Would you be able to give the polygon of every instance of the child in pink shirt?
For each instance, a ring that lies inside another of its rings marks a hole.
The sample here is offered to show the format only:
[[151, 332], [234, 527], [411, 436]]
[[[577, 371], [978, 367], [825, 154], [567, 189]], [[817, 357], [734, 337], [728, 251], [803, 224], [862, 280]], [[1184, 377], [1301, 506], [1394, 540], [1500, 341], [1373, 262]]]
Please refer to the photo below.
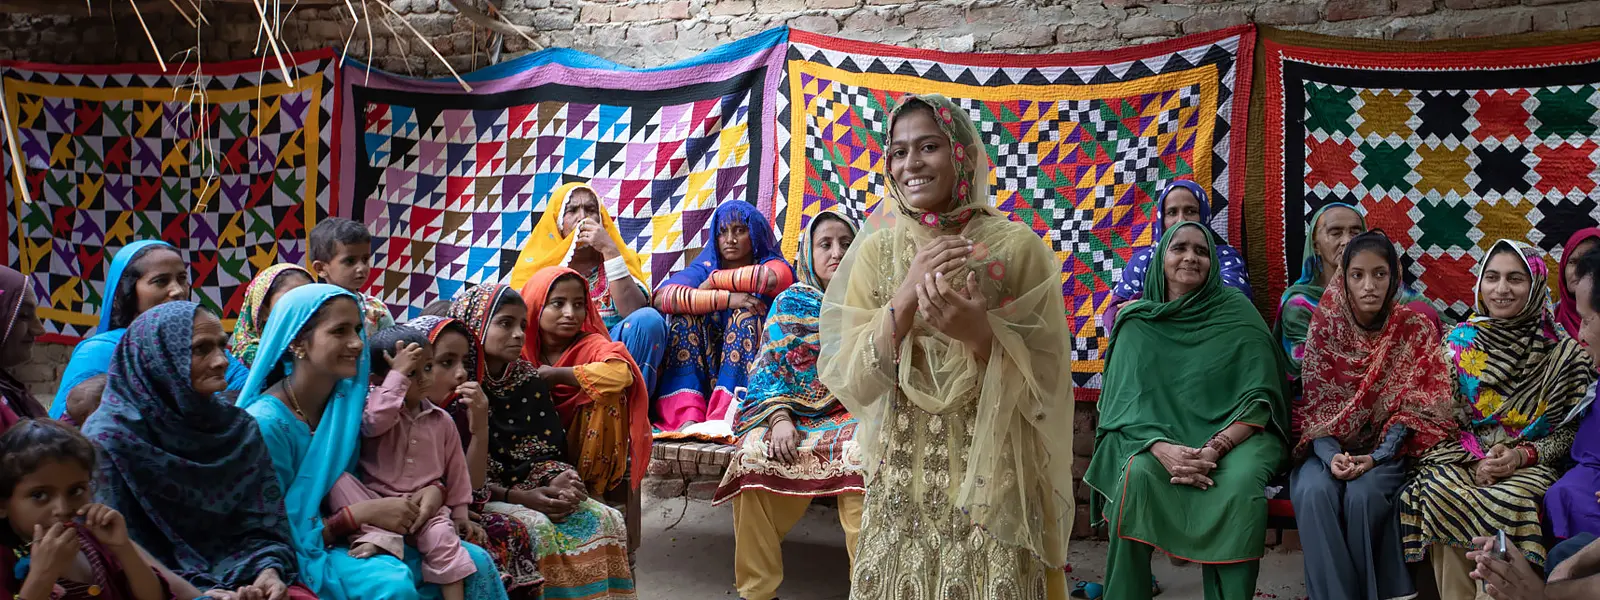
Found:
[[473, 535], [467, 507], [472, 498], [472, 486], [459, 433], [450, 415], [425, 397], [432, 384], [432, 352], [425, 332], [392, 326], [371, 336], [372, 380], [383, 382], [370, 388], [362, 425], [363, 442], [359, 460], [361, 481], [377, 497], [411, 497], [432, 485], [443, 489], [444, 505], [428, 514], [421, 514], [411, 532], [393, 532], [366, 525], [352, 543], [350, 555], [361, 559], [383, 551], [403, 558], [406, 534], [422, 555], [423, 581], [439, 585], [445, 600], [463, 600], [463, 580], [477, 570], [462, 544], [462, 534]]

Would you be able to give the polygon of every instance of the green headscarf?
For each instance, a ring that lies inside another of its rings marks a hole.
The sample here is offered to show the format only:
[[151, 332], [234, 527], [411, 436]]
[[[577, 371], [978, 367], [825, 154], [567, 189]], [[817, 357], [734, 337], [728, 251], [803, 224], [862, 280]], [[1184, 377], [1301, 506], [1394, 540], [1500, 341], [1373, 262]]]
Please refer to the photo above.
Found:
[[[1199, 223], [1183, 222], [1165, 233], [1145, 277], [1146, 296], [1123, 307], [1114, 325], [1105, 369], [1094, 455], [1084, 480], [1102, 495], [1116, 489], [1130, 458], [1159, 441], [1198, 448], [1230, 424], [1241, 421], [1265, 427], [1266, 432], [1287, 443], [1288, 404], [1285, 398], [1282, 357], [1262, 317], [1247, 298], [1222, 286], [1215, 240]], [[1204, 284], [1174, 301], [1166, 301], [1167, 282], [1163, 265], [1168, 246], [1179, 231], [1192, 227], [1204, 232], [1211, 250], [1210, 272]]]

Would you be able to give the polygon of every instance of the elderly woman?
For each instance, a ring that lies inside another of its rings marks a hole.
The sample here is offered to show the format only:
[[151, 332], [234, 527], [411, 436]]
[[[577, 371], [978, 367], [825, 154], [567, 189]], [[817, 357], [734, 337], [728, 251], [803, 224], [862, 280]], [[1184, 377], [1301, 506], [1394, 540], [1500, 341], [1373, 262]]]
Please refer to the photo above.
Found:
[[1296, 421], [1306, 425], [1292, 454], [1300, 464], [1292, 474], [1290, 487], [1303, 546], [1307, 585], [1312, 597], [1376, 600], [1409, 596], [1415, 592], [1402, 557], [1395, 501], [1409, 461], [1451, 434], [1451, 384], [1435, 328], [1428, 319], [1396, 301], [1401, 288], [1399, 255], [1392, 241], [1379, 230], [1358, 235], [1346, 245], [1339, 273], [1332, 278], [1310, 326], [1303, 363], [1305, 402], [1294, 409]]
[[[1315, 211], [1310, 220], [1306, 235], [1300, 276], [1284, 293], [1280, 301], [1278, 319], [1273, 330], [1288, 357], [1287, 373], [1292, 384], [1291, 395], [1298, 395], [1301, 370], [1310, 323], [1332, 278], [1339, 270], [1348, 242], [1368, 228], [1357, 207], [1342, 203], [1330, 203]], [[1437, 329], [1440, 325], [1437, 313], [1425, 298], [1413, 291], [1400, 280], [1402, 272], [1393, 275], [1398, 282], [1397, 302], [1428, 319]], [[1297, 435], [1300, 429], [1296, 420], [1291, 428]]]
[[309, 589], [294, 584], [299, 570], [282, 499], [283, 494], [264, 441], [254, 420], [225, 394], [227, 361], [222, 325], [218, 317], [193, 302], [179, 301], [157, 306], [134, 320], [115, 353], [108, 377], [106, 402], [84, 423], [83, 433], [100, 447], [103, 459], [99, 464], [98, 500], [126, 516], [130, 537], [189, 584], [215, 598], [249, 595], [272, 596], [286, 591], [293, 598], [314, 598]]
[[1418, 562], [1430, 556], [1442, 599], [1473, 598], [1478, 588], [1469, 575], [1475, 566], [1466, 556], [1474, 537], [1503, 530], [1511, 543], [1535, 566], [1544, 565], [1545, 553], [1539, 512], [1544, 493], [1557, 480], [1557, 467], [1567, 459], [1579, 422], [1565, 417], [1582, 401], [1596, 371], [1580, 342], [1559, 335], [1549, 308], [1546, 265], [1540, 251], [1519, 242], [1500, 240], [1492, 247], [1481, 266], [1475, 290], [1475, 314], [1450, 332], [1445, 341], [1458, 401], [1465, 415], [1457, 432], [1422, 456], [1400, 495], [1402, 532], [1406, 561]]
[[[1124, 267], [1117, 285], [1113, 288], [1111, 302], [1105, 310], [1101, 320], [1107, 333], [1113, 328], [1117, 313], [1125, 303], [1143, 297], [1145, 275], [1151, 268], [1153, 255], [1165, 231], [1181, 222], [1210, 223], [1211, 209], [1205, 189], [1192, 180], [1175, 180], [1165, 186], [1155, 203], [1156, 218], [1151, 227], [1153, 241], [1150, 246], [1138, 250]], [[1222, 281], [1228, 287], [1236, 289], [1248, 297], [1252, 295], [1247, 268], [1240, 254], [1231, 246], [1220, 241], [1217, 250]]]
[[1280, 355], [1262, 318], [1245, 296], [1224, 287], [1216, 245], [1206, 227], [1186, 221], [1166, 231], [1145, 275], [1144, 298], [1124, 306], [1113, 328], [1094, 454], [1084, 479], [1095, 491], [1093, 513], [1109, 523], [1111, 536], [1105, 598], [1139, 599], [1152, 597], [1150, 558], [1154, 550], [1204, 565], [1204, 595], [1211, 600], [1252, 597], [1265, 541], [1266, 499], [1262, 490], [1285, 456], [1288, 421]]

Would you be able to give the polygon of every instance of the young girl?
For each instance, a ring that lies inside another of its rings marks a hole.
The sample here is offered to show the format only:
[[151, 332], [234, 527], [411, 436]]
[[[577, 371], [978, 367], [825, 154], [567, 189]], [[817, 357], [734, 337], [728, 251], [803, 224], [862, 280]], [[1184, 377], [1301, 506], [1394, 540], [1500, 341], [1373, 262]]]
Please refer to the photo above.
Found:
[[443, 485], [445, 506], [419, 515], [418, 523], [403, 533], [367, 525], [352, 543], [351, 556], [364, 559], [381, 551], [404, 558], [404, 536], [408, 533], [423, 556], [423, 581], [440, 585], [445, 600], [462, 600], [464, 578], [477, 570], [461, 545], [461, 536], [477, 537], [482, 532], [467, 519], [467, 509], [472, 493], [460, 437], [450, 416], [426, 397], [433, 383], [431, 348], [426, 335], [411, 329], [392, 327], [376, 333], [370, 346], [373, 385], [369, 393], [361, 428], [363, 439], [359, 463], [362, 481], [374, 497], [409, 497], [430, 486]]
[[644, 391], [642, 374], [623, 343], [611, 341], [582, 276], [577, 271], [563, 267], [546, 267], [536, 272], [524, 287], [522, 296], [538, 311], [537, 321], [530, 322], [522, 357], [537, 366], [538, 374], [548, 385], [565, 429], [576, 434], [569, 437], [568, 455], [575, 459], [578, 472], [591, 494], [603, 495], [619, 489], [630, 472], [630, 450], [632, 454], [632, 481], [636, 487], [649, 460], [650, 426], [648, 419], [649, 399]]
[[634, 586], [628, 559], [626, 527], [621, 513], [589, 497], [589, 492], [568, 458], [568, 441], [546, 380], [540, 377], [536, 366], [521, 357], [528, 323], [527, 303], [505, 285], [483, 285], [464, 292], [453, 306], [451, 316], [465, 323], [481, 343], [465, 369], [479, 379], [488, 398], [488, 449], [486, 485], [491, 501], [484, 506], [487, 512], [505, 514], [525, 523], [538, 543], [538, 568], [546, 580], [543, 590], [546, 598], [634, 598]]
[[92, 503], [91, 478], [96, 466], [96, 450], [90, 441], [68, 426], [49, 420], [24, 420], [0, 437], [0, 494], [5, 500], [0, 515], [6, 526], [0, 529], [0, 539], [9, 551], [0, 554], [0, 595], [25, 600], [106, 598], [117, 599], [157, 600], [172, 597], [167, 584], [130, 539], [123, 515], [103, 505]]

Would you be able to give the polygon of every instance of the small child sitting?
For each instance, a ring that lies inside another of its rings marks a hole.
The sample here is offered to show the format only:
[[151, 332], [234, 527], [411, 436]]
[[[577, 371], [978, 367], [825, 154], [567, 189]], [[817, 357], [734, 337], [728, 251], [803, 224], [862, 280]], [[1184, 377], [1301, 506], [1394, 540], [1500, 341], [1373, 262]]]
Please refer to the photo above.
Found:
[[324, 281], [338, 286], [362, 296], [368, 334], [394, 326], [395, 322], [384, 303], [377, 297], [363, 292], [371, 271], [371, 235], [363, 224], [347, 219], [334, 217], [325, 219], [313, 228], [309, 235], [309, 254], [312, 261], [312, 272]]
[[[471, 529], [467, 508], [472, 499], [472, 487], [459, 434], [451, 416], [425, 397], [433, 382], [431, 348], [425, 332], [409, 328], [393, 327], [375, 333], [370, 344], [374, 385], [369, 392], [361, 429], [363, 438], [359, 464], [362, 483], [378, 497], [410, 497], [428, 486], [443, 485], [445, 505], [431, 514], [423, 514], [409, 535], [423, 558], [423, 581], [440, 585], [444, 600], [462, 600], [464, 592], [463, 580], [477, 569], [462, 545], [462, 535]], [[364, 559], [382, 550], [403, 558], [403, 532], [391, 532], [366, 525], [352, 543], [351, 556]]]
[[107, 385], [107, 375], [103, 373], [82, 381], [68, 393], [66, 412], [62, 420], [68, 424], [81, 428], [98, 408]]
[[0, 546], [0, 597], [29, 599], [105, 597], [157, 600], [173, 597], [170, 587], [156, 567], [146, 561], [142, 550], [130, 540], [124, 516], [105, 505], [92, 503], [93, 493], [91, 481], [96, 465], [96, 448], [87, 438], [63, 423], [50, 420], [23, 420], [0, 436], [0, 521]]

